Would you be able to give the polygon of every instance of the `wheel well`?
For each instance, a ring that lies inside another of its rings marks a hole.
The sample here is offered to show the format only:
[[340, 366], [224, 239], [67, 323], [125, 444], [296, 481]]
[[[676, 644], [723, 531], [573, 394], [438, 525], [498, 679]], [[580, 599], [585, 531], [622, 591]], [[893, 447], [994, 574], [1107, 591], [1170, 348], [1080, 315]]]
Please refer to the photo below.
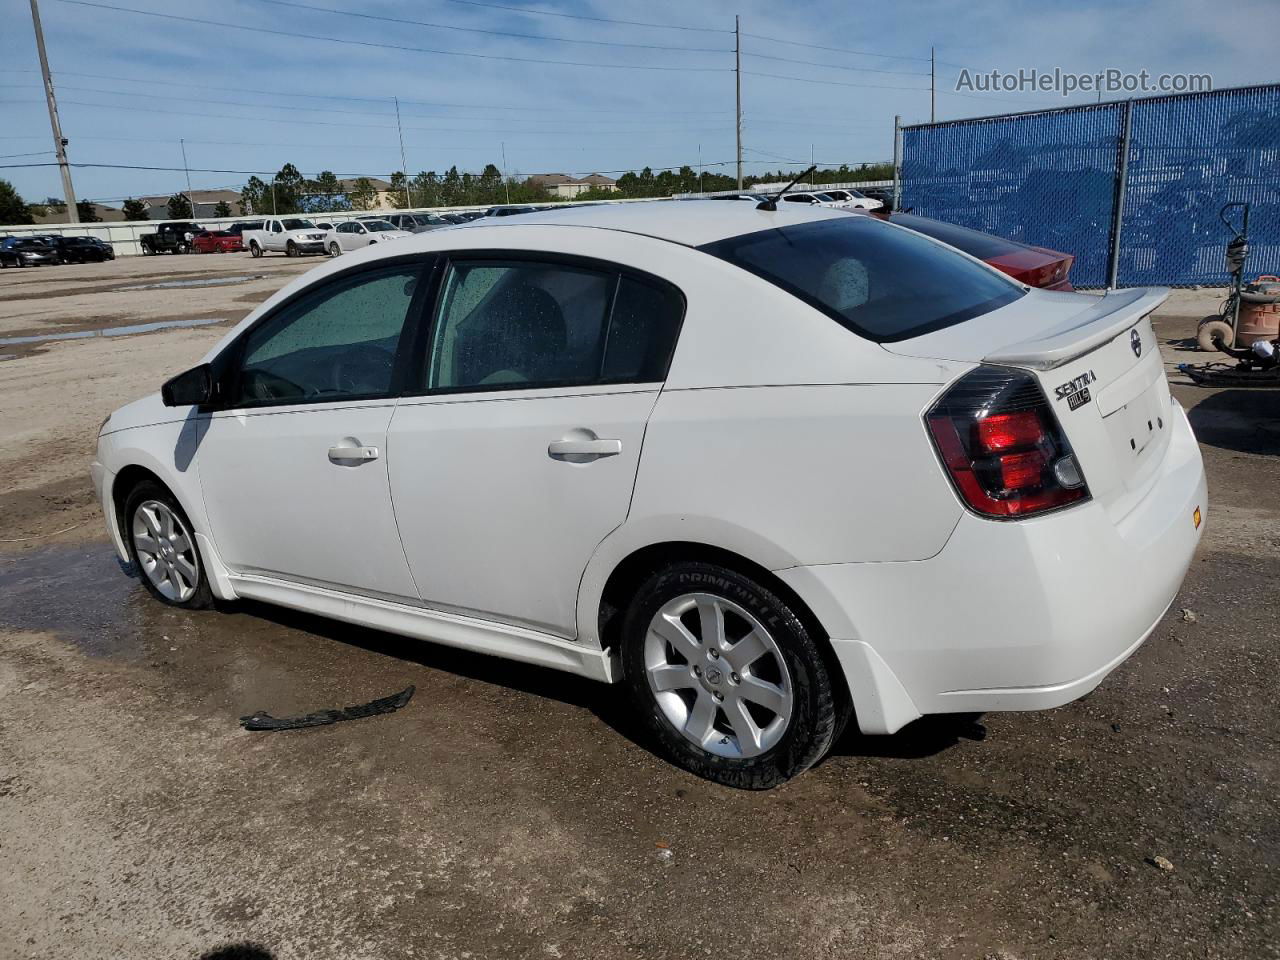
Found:
[[693, 542], [666, 542], [647, 546], [631, 554], [615, 567], [605, 584], [600, 603], [598, 629], [602, 648], [620, 649], [622, 621], [627, 607], [639, 586], [653, 573], [676, 562], [700, 561], [714, 563], [748, 576], [778, 596], [794, 611], [823, 652], [828, 671], [838, 692], [847, 704], [853, 702], [843, 672], [831, 646], [829, 636], [810, 608], [792, 588], [766, 568], [731, 551], [709, 545]]
[[123, 541], [128, 545], [127, 520], [124, 515], [125, 503], [133, 489], [143, 481], [153, 482], [167, 490], [170, 488], [152, 471], [139, 465], [128, 465], [117, 473], [112, 488], [112, 500], [115, 510], [115, 516], [117, 528]]

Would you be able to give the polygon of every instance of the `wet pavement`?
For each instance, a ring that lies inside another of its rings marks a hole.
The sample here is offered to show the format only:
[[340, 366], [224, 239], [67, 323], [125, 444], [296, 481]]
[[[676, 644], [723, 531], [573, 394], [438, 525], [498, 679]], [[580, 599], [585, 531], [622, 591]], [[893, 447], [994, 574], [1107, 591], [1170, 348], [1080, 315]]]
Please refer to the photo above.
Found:
[[[735, 792], [692, 778], [663, 761], [630, 722], [615, 690], [580, 679], [251, 603], [187, 614], [152, 601], [91, 527], [80, 541], [0, 548], [0, 957], [197, 957], [232, 943], [253, 959], [524, 957], [1139, 958], [1280, 958], [1280, 437], [1280, 396], [1175, 388], [1200, 435], [1210, 479], [1209, 525], [1181, 595], [1148, 642], [1086, 699], [1049, 712], [987, 715], [981, 741], [968, 717], [924, 719], [891, 738], [847, 737], [823, 764], [770, 793]], [[281, 716], [368, 701], [415, 684], [415, 699], [395, 714], [301, 731], [249, 734], [236, 720], [259, 709]]]

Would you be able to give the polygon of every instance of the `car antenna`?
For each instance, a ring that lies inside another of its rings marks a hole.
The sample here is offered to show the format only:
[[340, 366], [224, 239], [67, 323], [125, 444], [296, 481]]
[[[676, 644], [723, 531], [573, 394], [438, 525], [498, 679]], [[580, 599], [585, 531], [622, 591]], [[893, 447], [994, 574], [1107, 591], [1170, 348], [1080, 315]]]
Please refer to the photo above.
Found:
[[778, 200], [790, 190], [796, 183], [816, 170], [816, 163], [798, 175], [778, 193], [772, 196], [766, 197], [758, 203], [756, 209], [763, 210], [776, 211]]

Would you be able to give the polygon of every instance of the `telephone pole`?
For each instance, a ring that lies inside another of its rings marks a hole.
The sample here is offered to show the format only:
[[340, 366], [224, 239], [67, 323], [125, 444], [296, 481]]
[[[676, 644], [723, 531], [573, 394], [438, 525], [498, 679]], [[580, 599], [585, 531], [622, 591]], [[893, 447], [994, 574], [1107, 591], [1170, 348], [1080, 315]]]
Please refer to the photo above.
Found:
[[394, 98], [401, 156], [402, 158], [402, 170], [404, 177], [406, 206], [410, 208], [412, 207], [411, 197], [409, 183], [407, 163], [405, 156], [402, 127], [401, 129], [400, 111], [397, 97]]
[[742, 191], [743, 185], [742, 113], [741, 82], [741, 47], [740, 16], [735, 15], [735, 75], [736, 97], [736, 126], [737, 190]]
[[52, 132], [70, 223], [79, 224], [80, 220], [66, 152], [67, 141], [62, 134], [53, 85], [46, 52], [41, 21], [36, 0], [29, 0]]
[[184, 170], [186, 175], [187, 191], [187, 197], [191, 213], [192, 220], [198, 219], [191, 185], [189, 170], [185, 148], [185, 140], [180, 138], [180, 143], [184, 165]]
[[931, 95], [930, 102], [930, 123], [936, 122], [936, 71], [935, 48], [931, 45], [931, 50], [930, 63], [931, 69], [930, 73], [931, 81], [930, 91]]

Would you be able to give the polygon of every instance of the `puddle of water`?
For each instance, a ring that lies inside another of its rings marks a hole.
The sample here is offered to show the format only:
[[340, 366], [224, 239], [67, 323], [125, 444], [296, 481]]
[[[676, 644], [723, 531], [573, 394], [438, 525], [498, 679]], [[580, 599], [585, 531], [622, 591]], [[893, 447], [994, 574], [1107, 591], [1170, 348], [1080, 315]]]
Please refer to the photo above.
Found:
[[116, 288], [114, 292], [199, 287], [210, 287], [243, 283], [266, 278], [265, 275], [243, 275], [237, 276], [206, 278], [196, 278], [168, 281], [146, 284], [125, 286]]
[[19, 355], [13, 354], [0, 354], [0, 361], [10, 360], [17, 359]]
[[8, 556], [0, 564], [0, 626], [10, 629], [51, 632], [64, 638], [91, 656], [137, 659], [146, 651], [144, 613], [150, 598], [136, 581], [124, 573], [110, 545], [96, 544], [89, 546], [55, 546]]
[[[225, 322], [226, 318], [196, 318], [190, 319], [152, 322], [114, 327], [98, 328], [89, 330], [0, 338], [0, 346], [17, 345], [50, 341], [71, 340], [95, 337], [109, 337], [152, 332], [168, 329], [200, 326]], [[6, 355], [4, 359], [12, 359], [15, 355]]]

